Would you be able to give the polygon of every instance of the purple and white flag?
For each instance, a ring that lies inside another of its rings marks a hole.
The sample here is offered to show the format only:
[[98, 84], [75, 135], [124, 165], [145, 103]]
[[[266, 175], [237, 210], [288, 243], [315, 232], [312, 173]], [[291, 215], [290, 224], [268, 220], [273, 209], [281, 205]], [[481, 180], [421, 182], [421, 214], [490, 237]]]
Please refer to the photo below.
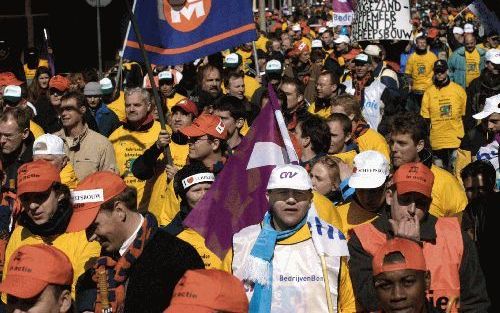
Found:
[[351, 25], [354, 16], [352, 0], [333, 0], [332, 6], [334, 14], [333, 15], [333, 26], [342, 25]]
[[232, 238], [235, 233], [248, 226], [261, 222], [268, 207], [268, 202], [265, 196], [266, 189], [269, 177], [273, 168], [277, 165], [288, 163], [298, 163], [298, 159], [294, 150], [283, 119], [275, 93], [269, 87], [271, 101], [262, 110], [254, 122], [249, 132], [242, 140], [236, 151], [228, 160], [209, 190], [190, 213], [184, 222], [186, 226], [192, 228], [205, 238], [205, 243], [207, 247], [222, 259], [232, 245]]

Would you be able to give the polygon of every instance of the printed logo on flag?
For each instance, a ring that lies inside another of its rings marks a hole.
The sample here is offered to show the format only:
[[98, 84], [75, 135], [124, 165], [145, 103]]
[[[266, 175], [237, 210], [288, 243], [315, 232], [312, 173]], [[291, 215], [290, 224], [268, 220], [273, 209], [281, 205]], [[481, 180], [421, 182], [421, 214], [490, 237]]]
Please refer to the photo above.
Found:
[[158, 0], [163, 6], [163, 13], [169, 25], [178, 31], [185, 32], [189, 32], [199, 27], [205, 20], [209, 14], [211, 7], [211, 0], [187, 0], [183, 7], [173, 7], [168, 0]]

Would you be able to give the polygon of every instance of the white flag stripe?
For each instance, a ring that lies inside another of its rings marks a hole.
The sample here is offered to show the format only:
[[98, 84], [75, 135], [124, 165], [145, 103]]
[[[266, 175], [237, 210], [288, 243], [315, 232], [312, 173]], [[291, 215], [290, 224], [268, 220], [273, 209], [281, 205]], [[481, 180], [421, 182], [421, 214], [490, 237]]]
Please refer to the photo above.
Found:
[[284, 153], [282, 147], [273, 142], [257, 142], [254, 146], [246, 168], [247, 170], [260, 167], [272, 165], [280, 165], [285, 164]]

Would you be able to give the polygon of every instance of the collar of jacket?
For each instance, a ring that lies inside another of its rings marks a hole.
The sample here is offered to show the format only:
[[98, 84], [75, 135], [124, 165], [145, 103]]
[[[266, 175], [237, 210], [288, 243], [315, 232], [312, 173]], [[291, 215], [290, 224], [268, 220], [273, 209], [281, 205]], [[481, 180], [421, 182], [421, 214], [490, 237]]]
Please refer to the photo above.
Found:
[[147, 118], [144, 120], [142, 124], [137, 127], [132, 126], [131, 124], [127, 122], [124, 124], [124, 128], [131, 131], [146, 131], [150, 129], [153, 125], [155, 120], [152, 114], [148, 114]]
[[64, 129], [59, 132], [63, 135], [63, 139], [67, 144], [69, 149], [72, 149], [78, 146], [83, 139], [85, 138], [88, 133], [89, 129], [87, 124], [84, 124], [84, 128], [82, 132], [82, 133], [75, 137], [74, 138], [67, 136]]

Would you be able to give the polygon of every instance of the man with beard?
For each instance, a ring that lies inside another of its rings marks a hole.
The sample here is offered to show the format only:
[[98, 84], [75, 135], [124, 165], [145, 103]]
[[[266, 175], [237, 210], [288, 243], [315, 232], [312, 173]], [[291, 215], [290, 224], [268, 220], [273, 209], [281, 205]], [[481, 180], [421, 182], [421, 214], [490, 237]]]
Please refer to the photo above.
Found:
[[308, 107], [308, 111], [313, 114], [318, 115], [323, 118], [327, 118], [331, 112], [331, 101], [334, 96], [340, 95], [344, 91], [339, 87], [344, 85], [341, 85], [339, 81], [339, 77], [331, 71], [323, 71], [319, 76], [316, 85], [316, 97], [315, 102]]
[[411, 89], [406, 106], [406, 110], [414, 112], [419, 112], [424, 91], [430, 86], [432, 85], [433, 70], [433, 65], [437, 59], [436, 55], [429, 51], [428, 50], [427, 41], [424, 36], [416, 37], [416, 43], [415, 52], [410, 55], [406, 64], [405, 73], [411, 81]]
[[469, 130], [476, 125], [476, 121], [471, 116], [482, 111], [486, 99], [499, 93], [500, 91], [500, 49], [491, 49], [485, 53], [485, 67], [480, 76], [471, 82], [467, 90], [467, 101], [466, 110], [465, 129]]
[[464, 89], [469, 86], [473, 79], [479, 77], [481, 72], [485, 66], [484, 60], [486, 51], [484, 49], [476, 47], [476, 37], [472, 34], [466, 34], [464, 37], [464, 47], [461, 47], [454, 51], [449, 60], [450, 76], [451, 80], [462, 86]]
[[190, 97], [191, 100], [197, 104], [198, 112], [211, 113], [212, 109], [213, 102], [218, 99], [222, 95], [222, 91], [221, 86], [222, 82], [221, 73], [219, 69], [213, 65], [209, 64], [201, 66], [198, 70], [197, 75], [197, 84], [196, 89]]
[[424, 92], [420, 115], [425, 118], [430, 127], [430, 142], [435, 163], [448, 171], [453, 172], [455, 168], [455, 164], [457, 149], [460, 145], [460, 140], [464, 135], [464, 131], [462, 119], [465, 114], [466, 93], [461, 86], [451, 81], [447, 73], [448, 67], [447, 62], [443, 60], [437, 60], [434, 65], [434, 70], [433, 85]]

